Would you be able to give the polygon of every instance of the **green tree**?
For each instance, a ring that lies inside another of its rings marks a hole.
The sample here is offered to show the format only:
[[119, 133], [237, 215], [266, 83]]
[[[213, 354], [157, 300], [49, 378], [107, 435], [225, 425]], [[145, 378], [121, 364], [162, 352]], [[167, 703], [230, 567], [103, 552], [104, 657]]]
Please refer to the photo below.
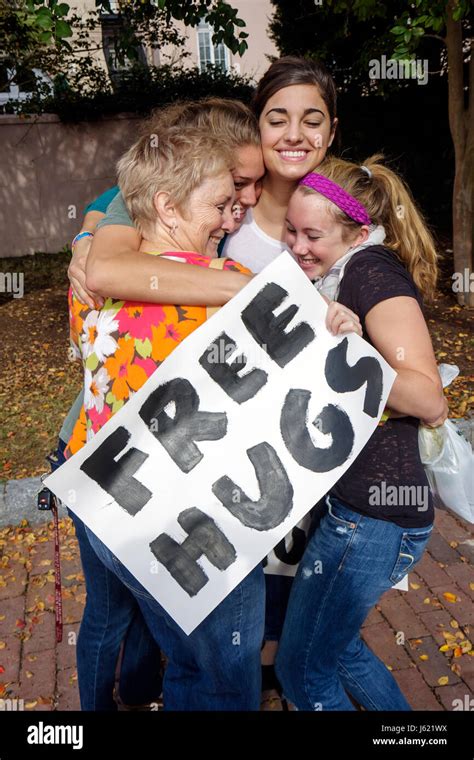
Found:
[[472, 22], [470, 15], [471, 4], [469, 0], [390, 0], [384, 3], [372, 0], [271, 0], [276, 10], [270, 26], [272, 36], [282, 54], [299, 54], [324, 59], [335, 73], [342, 90], [357, 88], [362, 95], [375, 90], [382, 96], [390, 95], [391, 88], [409, 86], [402, 81], [369, 79], [369, 60], [388, 54], [393, 58], [409, 61], [419, 54], [436, 63], [430, 76], [445, 75], [448, 80], [448, 102], [449, 122], [455, 157], [455, 176], [453, 192], [453, 235], [454, 271], [467, 276], [462, 279], [468, 287], [460, 288], [456, 294], [460, 304], [474, 306], [473, 242], [474, 228], [473, 206], [474, 180], [474, 69]]
[[[69, 4], [55, 0], [0, 0], [0, 64], [3, 68], [0, 89], [8, 90], [13, 81], [20, 87], [32, 79], [32, 68], [40, 69], [53, 79], [58, 76], [58, 87], [96, 88], [105, 86], [104, 73], [91, 52], [91, 33], [100, 28], [102, 14], [112, 12], [110, 0], [95, 0], [96, 10], [84, 18], [73, 12]], [[122, 64], [139, 60], [139, 51], [143, 44], [154, 49], [169, 43], [176, 46], [182, 45], [184, 41], [177, 31], [175, 21], [181, 21], [188, 26], [195, 26], [203, 19], [212, 26], [214, 44], [222, 42], [236, 54], [242, 55], [247, 48], [245, 23], [231, 5], [223, 0], [122, 0], [119, 4], [117, 34], [114, 40], [114, 54], [117, 61]]]
[[458, 288], [458, 303], [474, 307], [474, 211], [473, 207], [474, 183], [474, 39], [469, 17], [471, 6], [469, 0], [416, 0], [409, 12], [405, 11], [391, 30], [396, 42], [394, 54], [399, 58], [405, 57], [421, 47], [425, 40], [435, 39], [441, 45], [440, 64], [441, 71], [447, 71], [449, 124], [454, 147], [455, 161], [455, 175], [453, 193], [453, 245], [455, 273], [468, 276], [463, 279], [468, 288]]
[[72, 36], [71, 26], [64, 20], [70, 11], [69, 5], [52, 0], [45, 2], [38, 0], [0, 0], [0, 57], [1, 77], [0, 90], [9, 90], [12, 81], [21, 86], [31, 82], [33, 68], [40, 68], [44, 70], [54, 70], [57, 66], [56, 61], [58, 50], [70, 48], [66, 38]]

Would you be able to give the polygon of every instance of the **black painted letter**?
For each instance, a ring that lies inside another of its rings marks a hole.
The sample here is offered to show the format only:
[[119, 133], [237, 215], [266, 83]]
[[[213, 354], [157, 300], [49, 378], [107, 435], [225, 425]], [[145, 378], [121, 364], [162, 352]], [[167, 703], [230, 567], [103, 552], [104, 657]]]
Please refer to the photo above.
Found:
[[352, 366], [348, 365], [347, 358], [348, 339], [346, 338], [334, 348], [329, 351], [326, 359], [325, 370], [325, 377], [330, 387], [339, 393], [350, 392], [358, 389], [367, 383], [363, 411], [373, 418], [377, 417], [382, 396], [383, 388], [383, 372], [380, 364], [375, 357], [363, 357]]
[[305, 531], [297, 526], [295, 526], [291, 533], [293, 545], [289, 552], [286, 546], [286, 537], [281, 540], [273, 549], [275, 556], [283, 563], [292, 566], [297, 565], [302, 558], [305, 551], [307, 540], [307, 536]]
[[150, 549], [158, 561], [165, 566], [174, 579], [191, 597], [196, 595], [208, 582], [208, 577], [197, 561], [203, 555], [216, 567], [220, 570], [226, 570], [236, 559], [236, 553], [235, 549], [215, 523], [213, 519], [195, 507], [182, 511], [177, 518], [182, 528], [190, 535], [180, 544], [163, 532], [150, 545]]
[[118, 462], [114, 460], [125, 447], [132, 435], [122, 426], [116, 429], [83, 463], [79, 468], [84, 472], [102, 488], [111, 495], [120, 506], [133, 516], [141, 510], [151, 498], [152, 494], [145, 486], [133, 477], [148, 457], [148, 455], [134, 448], [128, 450]]
[[267, 383], [267, 373], [260, 369], [255, 368], [243, 376], [238, 374], [246, 365], [246, 359], [244, 355], [240, 355], [229, 365], [226, 360], [227, 355], [235, 350], [237, 344], [223, 331], [213, 343], [208, 346], [198, 361], [211, 377], [227, 394], [231, 399], [240, 404], [250, 399]]
[[[141, 407], [139, 414], [157, 440], [161, 443], [173, 460], [183, 472], [188, 473], [201, 461], [203, 455], [194, 441], [209, 440], [219, 440], [225, 436], [227, 429], [227, 417], [225, 413], [218, 413], [199, 411], [199, 397], [196, 391], [189, 381], [183, 378], [176, 378], [156, 388]], [[175, 414], [172, 418], [166, 413], [165, 407], [172, 402], [175, 404]]]
[[308, 420], [308, 406], [311, 395], [308, 390], [293, 389], [287, 394], [282, 411], [280, 424], [282, 436], [287, 447], [296, 462], [302, 466], [314, 472], [327, 472], [342, 464], [346, 461], [352, 450], [354, 439], [354, 432], [349, 418], [345, 411], [334, 405], [330, 404], [324, 407], [312, 424], [324, 434], [331, 434], [333, 443], [327, 448], [319, 448], [314, 445], [307, 428]]
[[265, 531], [277, 526], [285, 520], [292, 507], [293, 489], [283, 465], [275, 451], [267, 442], [263, 442], [247, 450], [250, 461], [254, 467], [261, 494], [260, 499], [255, 502], [250, 499], [241, 488], [234, 483], [228, 476], [223, 476], [213, 484], [212, 491], [227, 509], [247, 527], [261, 531]]
[[265, 348], [270, 357], [282, 368], [300, 353], [315, 337], [313, 330], [306, 322], [302, 322], [289, 332], [285, 332], [286, 327], [298, 311], [298, 307], [293, 304], [276, 317], [273, 312], [283, 301], [288, 295], [287, 291], [275, 283], [268, 283], [255, 297], [242, 312], [242, 320], [247, 329], [259, 345]]

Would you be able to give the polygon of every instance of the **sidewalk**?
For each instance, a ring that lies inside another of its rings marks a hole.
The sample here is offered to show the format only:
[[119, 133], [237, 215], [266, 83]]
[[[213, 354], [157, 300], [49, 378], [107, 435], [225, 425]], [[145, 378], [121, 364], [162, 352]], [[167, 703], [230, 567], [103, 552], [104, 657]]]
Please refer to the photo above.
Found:
[[[392, 671], [414, 709], [437, 710], [474, 709], [474, 685], [474, 653], [470, 642], [474, 625], [474, 576], [471, 563], [474, 558], [474, 530], [447, 512], [437, 510], [436, 527], [426, 554], [417, 569], [409, 578], [410, 592], [388, 591], [379, 605], [369, 616], [363, 630], [364, 639]], [[0, 695], [0, 709], [67, 710], [79, 709], [75, 653], [76, 639], [85, 601], [85, 589], [78, 549], [71, 521], [65, 518], [60, 521], [64, 630], [62, 644], [55, 643], [54, 596], [54, 547], [50, 522], [33, 528], [24, 521], [19, 527], [7, 527], [0, 530]]]

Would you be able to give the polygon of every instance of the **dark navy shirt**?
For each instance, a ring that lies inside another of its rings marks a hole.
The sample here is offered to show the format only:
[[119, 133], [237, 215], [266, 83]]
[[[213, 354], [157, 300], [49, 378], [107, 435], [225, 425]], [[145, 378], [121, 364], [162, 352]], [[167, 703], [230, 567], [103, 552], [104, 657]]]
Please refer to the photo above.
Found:
[[[332, 495], [356, 511], [375, 518], [391, 521], [402, 527], [425, 527], [431, 524], [434, 516], [432, 498], [419, 453], [418, 442], [419, 420], [411, 416], [390, 420], [379, 426], [357, 458], [331, 491]], [[403, 296], [413, 297], [422, 306], [421, 296], [410, 274], [394, 252], [382, 246], [372, 246], [355, 254], [346, 267], [337, 300], [359, 315], [362, 326], [364, 339], [372, 343], [366, 331], [365, 322], [366, 315], [377, 303], [394, 297]]]

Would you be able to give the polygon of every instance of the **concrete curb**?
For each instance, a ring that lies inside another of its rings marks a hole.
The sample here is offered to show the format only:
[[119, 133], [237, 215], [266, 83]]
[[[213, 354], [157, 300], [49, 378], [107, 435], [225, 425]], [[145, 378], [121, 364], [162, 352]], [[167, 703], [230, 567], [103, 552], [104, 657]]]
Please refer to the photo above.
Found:
[[[10, 480], [5, 483], [0, 484], [0, 527], [19, 524], [24, 519], [28, 520], [31, 525], [37, 525], [51, 521], [51, 513], [47, 511], [39, 511], [36, 506], [36, 496], [41, 487], [41, 480], [39, 476], [16, 480]], [[474, 449], [474, 417], [465, 418], [452, 420]], [[60, 517], [67, 516], [66, 508], [61, 505], [58, 511]]]
[[[37, 493], [41, 488], [41, 481], [40, 477], [31, 477], [18, 480], [10, 480], [0, 485], [0, 527], [19, 524], [24, 518], [32, 525], [36, 525], [48, 522], [52, 519], [51, 511], [41, 511], [37, 509], [36, 502]], [[63, 517], [67, 515], [65, 507], [61, 505], [58, 511], [59, 516]]]

